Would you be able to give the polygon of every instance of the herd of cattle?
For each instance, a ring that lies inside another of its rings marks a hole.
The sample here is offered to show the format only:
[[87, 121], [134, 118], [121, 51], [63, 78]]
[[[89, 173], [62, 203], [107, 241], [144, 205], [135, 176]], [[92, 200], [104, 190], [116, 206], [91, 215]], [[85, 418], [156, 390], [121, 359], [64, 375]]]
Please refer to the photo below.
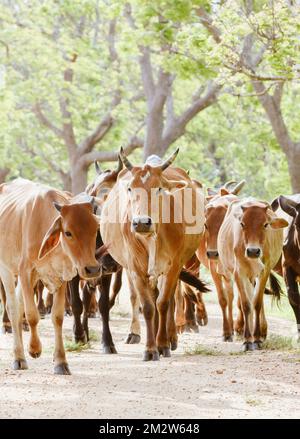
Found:
[[[201, 263], [209, 270], [216, 288], [223, 318], [223, 341], [232, 341], [234, 332], [244, 337], [243, 350], [259, 350], [267, 334], [267, 323], [264, 311], [264, 294], [271, 294], [280, 300], [281, 288], [274, 272], [284, 277], [289, 300], [295, 314], [300, 340], [300, 298], [297, 283], [300, 272], [300, 194], [287, 197], [280, 196], [270, 203], [252, 198], [241, 199], [238, 195], [245, 182], [228, 182], [216, 192], [208, 188], [206, 195], [201, 183], [191, 178], [183, 169], [172, 166], [178, 150], [166, 162], [155, 156], [149, 157], [143, 166], [132, 165], [121, 148], [117, 170], [102, 172], [96, 162], [96, 177], [83, 194], [75, 195], [23, 179], [19, 179], [0, 185], [0, 285], [3, 314], [3, 331], [13, 333], [14, 369], [27, 369], [22, 336], [24, 325], [29, 325], [30, 335], [28, 351], [34, 359], [40, 356], [42, 347], [37, 328], [40, 317], [44, 312], [43, 289], [48, 289], [46, 308], [50, 310], [55, 332], [54, 372], [58, 374], [70, 374], [64, 348], [62, 328], [65, 309], [71, 309], [74, 317], [74, 336], [76, 341], [88, 341], [88, 317], [98, 288], [99, 294], [98, 306], [102, 319], [102, 343], [104, 353], [117, 353], [109, 326], [109, 314], [122, 284], [122, 271], [126, 270], [132, 308], [132, 318], [130, 330], [126, 343], [132, 344], [140, 341], [140, 308], [143, 313], [146, 325], [146, 346], [143, 359], [148, 361], [170, 356], [170, 351], [177, 348], [178, 333], [185, 329], [195, 329], [208, 322], [203, 295], [209, 288], [199, 277]], [[237, 306], [237, 320], [233, 319], [234, 283], [238, 291]]]

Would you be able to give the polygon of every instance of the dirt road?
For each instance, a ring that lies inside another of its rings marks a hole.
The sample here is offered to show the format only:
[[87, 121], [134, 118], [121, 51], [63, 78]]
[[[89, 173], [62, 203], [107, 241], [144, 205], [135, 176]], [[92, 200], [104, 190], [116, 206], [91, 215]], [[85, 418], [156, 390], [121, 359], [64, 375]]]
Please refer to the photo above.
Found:
[[[223, 343], [220, 336], [221, 321], [219, 308], [213, 304], [208, 304], [209, 325], [201, 329], [199, 334], [184, 334], [180, 336], [179, 348], [172, 357], [155, 362], [142, 362], [143, 341], [140, 345], [125, 345], [124, 340], [128, 330], [129, 319], [115, 314], [112, 318], [112, 329], [119, 354], [107, 356], [101, 353], [100, 342], [93, 342], [90, 348], [81, 352], [67, 352], [72, 376], [53, 376], [52, 351], [54, 339], [51, 321], [49, 317], [39, 323], [43, 346], [43, 356], [35, 361], [28, 356], [29, 371], [11, 371], [12, 353], [12, 335], [0, 335], [0, 418], [183, 418], [298, 418], [300, 413], [300, 350], [276, 351], [269, 350], [240, 354], [241, 342]], [[291, 335], [294, 323], [269, 317], [270, 329], [272, 333]], [[71, 338], [72, 318], [68, 317], [65, 321], [65, 334]], [[186, 349], [193, 350], [198, 342], [200, 355], [186, 355]], [[98, 319], [91, 319], [91, 325], [98, 334], [100, 326]], [[25, 333], [25, 344], [29, 338]]]

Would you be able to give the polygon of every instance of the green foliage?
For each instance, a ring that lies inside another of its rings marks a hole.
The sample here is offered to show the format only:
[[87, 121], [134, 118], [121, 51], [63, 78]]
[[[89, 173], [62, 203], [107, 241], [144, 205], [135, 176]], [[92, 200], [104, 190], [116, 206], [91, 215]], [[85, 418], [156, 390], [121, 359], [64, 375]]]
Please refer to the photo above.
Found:
[[[247, 72], [233, 72], [229, 66], [236, 68], [242, 48], [242, 40], [251, 32], [256, 36], [255, 49], [257, 53], [267, 45], [257, 73], [263, 76], [283, 76], [290, 81], [285, 88], [282, 104], [282, 111], [293, 139], [299, 138], [299, 85], [291, 80], [298, 76], [299, 32], [299, 11], [282, 0], [274, 2], [256, 0], [252, 13], [247, 13], [244, 2], [237, 0], [214, 2], [203, 0], [129, 0], [99, 0], [62, 1], [48, 0], [10, 1], [4, 0], [0, 11], [1, 39], [0, 89], [0, 168], [7, 166], [11, 169], [9, 179], [20, 175], [62, 187], [62, 177], [57, 168], [67, 174], [71, 165], [65, 141], [39, 122], [32, 109], [37, 102], [41, 104], [44, 114], [53, 125], [60, 128], [71, 120], [62, 116], [60, 102], [62, 97], [68, 99], [67, 110], [71, 113], [77, 143], [89, 135], [110, 109], [115, 89], [120, 90], [122, 101], [113, 111], [114, 126], [96, 148], [104, 151], [118, 148], [137, 132], [144, 137], [147, 111], [137, 59], [141, 45], [149, 46], [155, 73], [161, 68], [175, 75], [173, 95], [175, 116], [179, 116], [193, 100], [195, 91], [203, 92], [209, 81], [213, 80], [224, 86], [218, 103], [199, 113], [188, 126], [184, 136], [176, 142], [182, 148], [177, 163], [190, 170], [192, 176], [211, 186], [218, 186], [228, 179], [247, 179], [246, 193], [270, 200], [279, 193], [290, 193], [290, 185], [286, 159], [277, 142], [263, 109], [255, 96]], [[210, 32], [201, 22], [197, 13], [199, 6], [209, 13], [222, 35], [222, 42], [217, 44]], [[110, 21], [116, 19], [115, 48], [119, 57], [112, 58], [108, 41]], [[73, 69], [73, 83], [66, 83], [63, 78], [66, 69]], [[141, 160], [141, 151], [135, 151], [133, 160]], [[131, 8], [131, 20], [128, 14], [128, 2]]]

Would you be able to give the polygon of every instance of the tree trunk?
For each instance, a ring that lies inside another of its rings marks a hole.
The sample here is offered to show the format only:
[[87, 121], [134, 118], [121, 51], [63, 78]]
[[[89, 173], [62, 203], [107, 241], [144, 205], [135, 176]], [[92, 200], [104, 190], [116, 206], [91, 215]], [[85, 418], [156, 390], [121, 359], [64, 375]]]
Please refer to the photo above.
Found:
[[8, 168], [0, 168], [0, 184], [4, 183], [6, 178], [10, 171]]
[[146, 136], [145, 142], [143, 150], [143, 154], [144, 162], [150, 155], [155, 154], [159, 156], [163, 155], [161, 148], [162, 135], [163, 125], [163, 117], [161, 112], [151, 111], [148, 115], [147, 119]]
[[74, 163], [71, 169], [71, 171], [72, 193], [75, 195], [82, 192], [86, 189], [87, 185], [87, 175], [88, 169], [87, 167], [82, 165], [79, 160], [79, 162]]
[[294, 193], [300, 193], [300, 145], [296, 144], [292, 151], [289, 152], [287, 156], [288, 166], [291, 184], [293, 194]]

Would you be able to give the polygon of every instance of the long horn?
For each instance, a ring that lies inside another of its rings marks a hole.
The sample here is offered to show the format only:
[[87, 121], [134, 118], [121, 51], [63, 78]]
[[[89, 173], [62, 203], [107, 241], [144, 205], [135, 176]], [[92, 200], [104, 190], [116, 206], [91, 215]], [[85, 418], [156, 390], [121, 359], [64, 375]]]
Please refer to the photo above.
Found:
[[246, 182], [247, 181], [243, 180], [237, 184], [231, 192], [231, 194], [236, 195], [239, 193], [245, 184]]
[[94, 163], [97, 174], [100, 175], [102, 172], [98, 163], [96, 159], [94, 162]]
[[118, 166], [116, 170], [115, 171], [118, 175], [119, 173], [123, 168], [123, 164], [122, 160], [120, 156], [120, 153], [118, 156]]
[[133, 165], [130, 162], [126, 156], [124, 151], [122, 146], [120, 149], [119, 157], [120, 156], [122, 162], [127, 169], [131, 171], [133, 169]]
[[228, 189], [229, 187], [230, 186], [237, 183], [236, 181], [232, 180], [227, 182], [226, 182], [223, 187], [224, 189]]
[[179, 150], [179, 148], [177, 148], [175, 152], [164, 162], [163, 163], [161, 166], [162, 171], [163, 171], [171, 165], [175, 159], [178, 154]]

